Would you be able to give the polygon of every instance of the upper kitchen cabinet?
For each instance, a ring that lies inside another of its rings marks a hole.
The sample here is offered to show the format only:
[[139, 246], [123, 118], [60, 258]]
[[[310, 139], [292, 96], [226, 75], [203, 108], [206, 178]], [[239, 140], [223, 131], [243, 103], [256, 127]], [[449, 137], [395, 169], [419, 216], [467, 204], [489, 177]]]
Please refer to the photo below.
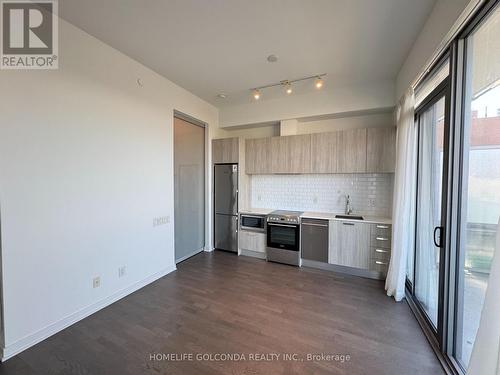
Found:
[[224, 139], [214, 139], [212, 142], [212, 159], [213, 163], [238, 163], [239, 159], [239, 138], [226, 138]]
[[311, 134], [311, 173], [337, 173], [337, 132], [332, 132], [328, 133], [319, 133]]
[[261, 138], [259, 139], [247, 139], [245, 142], [245, 173], [250, 174], [268, 174], [272, 173], [271, 166], [271, 138]]
[[273, 137], [271, 140], [271, 169], [272, 173], [310, 173], [311, 169], [311, 138], [310, 133], [306, 135], [299, 135], [289, 136]]
[[290, 173], [311, 173], [311, 137], [310, 133], [305, 135], [297, 135], [285, 137], [287, 140], [287, 155], [289, 159], [289, 169]]
[[367, 151], [367, 129], [354, 129], [352, 130], [346, 130], [337, 132], [337, 173], [366, 173]]
[[280, 136], [271, 138], [271, 173], [290, 173], [289, 165], [289, 161], [287, 157], [290, 148], [286, 146], [288, 145], [287, 137]]
[[377, 173], [391, 173], [395, 171], [395, 161], [396, 127], [391, 127], [389, 128], [371, 128], [367, 129], [367, 172]]

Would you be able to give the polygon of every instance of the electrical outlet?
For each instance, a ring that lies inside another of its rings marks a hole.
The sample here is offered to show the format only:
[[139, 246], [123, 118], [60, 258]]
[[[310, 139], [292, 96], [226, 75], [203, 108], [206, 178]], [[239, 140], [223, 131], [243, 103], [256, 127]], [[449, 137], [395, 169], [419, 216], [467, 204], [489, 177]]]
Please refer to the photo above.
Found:
[[318, 203], [318, 199], [315, 195], [313, 198], [313, 203], [316, 204]]
[[369, 199], [369, 206], [371, 207], [375, 207], [375, 199]]
[[125, 276], [126, 272], [126, 267], [124, 266], [118, 268], [118, 277], [121, 278]]
[[160, 225], [164, 225], [170, 222], [170, 217], [168, 216], [161, 216], [163, 217], [159, 217], [153, 218], [153, 227], [160, 226]]
[[101, 283], [100, 281], [100, 277], [98, 276], [99, 277], [95, 277], [93, 280], [93, 288], [97, 288], [100, 287]]

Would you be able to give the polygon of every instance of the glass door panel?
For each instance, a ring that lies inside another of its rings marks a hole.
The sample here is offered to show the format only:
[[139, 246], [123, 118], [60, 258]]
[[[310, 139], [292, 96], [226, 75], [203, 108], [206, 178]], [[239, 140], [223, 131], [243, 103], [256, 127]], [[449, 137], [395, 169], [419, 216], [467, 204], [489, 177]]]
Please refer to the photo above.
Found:
[[415, 259], [414, 290], [415, 296], [421, 308], [425, 313], [436, 331], [438, 327], [438, 309], [441, 247], [442, 227], [442, 199], [444, 171], [443, 166], [445, 147], [445, 97], [443, 93], [440, 98], [418, 113], [419, 141], [419, 149], [417, 191], [417, 217]]
[[483, 23], [465, 40], [467, 53], [466, 60], [464, 119], [464, 133], [461, 206], [459, 221], [459, 280], [457, 292], [457, 317], [455, 347], [455, 356], [464, 368], [467, 368], [478, 328], [492, 260], [495, 249], [496, 226], [500, 216], [500, 29], [500, 9], [498, 6]]

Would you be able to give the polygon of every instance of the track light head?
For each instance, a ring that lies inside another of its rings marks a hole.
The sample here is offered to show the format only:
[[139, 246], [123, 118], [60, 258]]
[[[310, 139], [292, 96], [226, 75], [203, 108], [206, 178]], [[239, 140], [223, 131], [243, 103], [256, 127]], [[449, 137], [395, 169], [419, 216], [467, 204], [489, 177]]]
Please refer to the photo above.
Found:
[[315, 86], [318, 90], [319, 89], [323, 87], [323, 81], [321, 77], [319, 76], [318, 76], [315, 81]]

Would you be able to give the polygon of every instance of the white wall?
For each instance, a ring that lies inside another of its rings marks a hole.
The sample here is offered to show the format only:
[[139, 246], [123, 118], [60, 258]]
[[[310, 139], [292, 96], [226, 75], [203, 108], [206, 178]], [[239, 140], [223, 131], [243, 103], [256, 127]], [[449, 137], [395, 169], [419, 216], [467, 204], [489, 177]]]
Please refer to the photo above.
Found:
[[433, 54], [443, 39], [450, 30], [457, 19], [466, 7], [470, 0], [438, 0], [406, 59], [398, 74], [396, 84], [396, 98], [399, 99], [409, 87], [412, 81], [417, 77]]
[[332, 87], [313, 91], [307, 94], [286, 96], [274, 99], [262, 99], [258, 101], [251, 101], [246, 104], [224, 107], [220, 111], [220, 127], [227, 128], [237, 126], [281, 121], [287, 119], [296, 119], [313, 116], [328, 115], [392, 108], [395, 102], [394, 93], [394, 82], [387, 82], [367, 83], [363, 85], [350, 87]]
[[[208, 123], [212, 133], [218, 122], [217, 109], [136, 62], [60, 19], [60, 69], [55, 71], [0, 71], [0, 114], [0, 185], [2, 273], [4, 313], [5, 356], [11, 355], [128, 292], [174, 269], [173, 134], [173, 113], [175, 109]], [[170, 224], [153, 227], [153, 217], [170, 216]], [[102, 287], [92, 289], [92, 278], [100, 275]], [[119, 266], [127, 266], [126, 277], [118, 279]], [[136, 82], [138, 76], [144, 81], [144, 87], [139, 87]]]

